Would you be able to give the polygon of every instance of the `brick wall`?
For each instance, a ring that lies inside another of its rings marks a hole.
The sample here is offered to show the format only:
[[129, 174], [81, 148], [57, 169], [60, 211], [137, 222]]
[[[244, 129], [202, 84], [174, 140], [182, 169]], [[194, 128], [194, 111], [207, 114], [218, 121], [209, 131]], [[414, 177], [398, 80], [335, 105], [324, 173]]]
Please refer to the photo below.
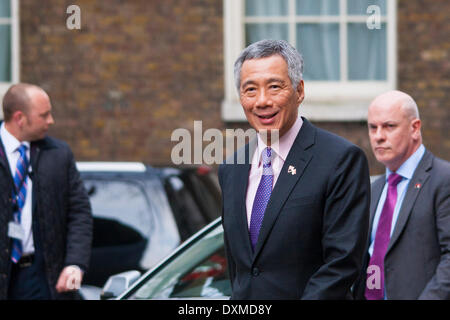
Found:
[[449, 161], [450, 157], [450, 38], [450, 0], [433, 0], [421, 1], [399, 0], [398, 29], [399, 36], [398, 47], [399, 64], [398, 75], [399, 89], [409, 93], [417, 102], [422, 120], [424, 143], [434, 154]]
[[[153, 1], [143, 0], [123, 1], [117, 0], [93, 1], [21, 0], [21, 81], [39, 84], [48, 91], [52, 101], [56, 123], [50, 133], [69, 142], [78, 160], [108, 160], [143, 161], [155, 164], [169, 163], [171, 147], [170, 138], [173, 129], [180, 127], [192, 127], [194, 119], [203, 119], [204, 127], [215, 127], [223, 125], [220, 118], [220, 105], [223, 95], [223, 61], [222, 2], [215, 0], [197, 0], [183, 1], [175, 0]], [[67, 30], [66, 25], [66, 9], [71, 3], [81, 7], [81, 30]]]
[[[153, 1], [144, 0], [72, 1], [47, 0], [43, 1], [21, 0], [21, 80], [41, 85], [51, 95], [56, 123], [50, 134], [67, 141], [72, 147], [78, 160], [106, 160], [143, 161], [153, 164], [169, 164], [171, 150], [175, 143], [170, 142], [171, 132], [177, 128], [193, 129], [193, 120], [203, 120], [203, 128], [248, 128], [245, 123], [223, 123], [220, 116], [220, 104], [223, 98], [223, 35], [222, 0], [175, 0]], [[423, 133], [426, 146], [440, 157], [450, 160], [449, 118], [450, 72], [450, 26], [447, 22], [450, 11], [450, 0], [398, 0], [398, 88], [411, 94], [418, 103], [423, 121]], [[377, 163], [370, 150], [365, 122], [348, 123], [320, 122], [314, 124], [341, 135], [362, 147], [368, 157], [372, 175], [383, 172], [383, 166]], [[66, 29], [66, 7], [74, 3], [81, 7], [82, 30], [71, 30]]]

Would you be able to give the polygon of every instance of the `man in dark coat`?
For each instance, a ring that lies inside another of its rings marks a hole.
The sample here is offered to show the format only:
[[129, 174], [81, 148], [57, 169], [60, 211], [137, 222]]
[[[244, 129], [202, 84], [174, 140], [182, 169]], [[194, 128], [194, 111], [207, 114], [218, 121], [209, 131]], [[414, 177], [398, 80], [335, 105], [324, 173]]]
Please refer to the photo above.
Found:
[[71, 299], [77, 297], [77, 290], [88, 267], [92, 240], [92, 217], [90, 203], [76, 167], [73, 155], [68, 145], [62, 141], [46, 136], [49, 126], [53, 124], [50, 99], [44, 90], [36, 86], [24, 83], [11, 86], [5, 95], [3, 101], [4, 122], [0, 122], [0, 299]]

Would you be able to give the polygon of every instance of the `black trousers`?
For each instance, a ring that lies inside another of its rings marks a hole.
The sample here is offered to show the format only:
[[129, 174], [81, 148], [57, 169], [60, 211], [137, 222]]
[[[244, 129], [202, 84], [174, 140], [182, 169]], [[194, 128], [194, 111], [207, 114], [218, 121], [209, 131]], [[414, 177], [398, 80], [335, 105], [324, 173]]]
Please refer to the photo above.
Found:
[[48, 287], [42, 255], [38, 253], [35, 253], [34, 260], [30, 266], [26, 267], [21, 267], [13, 263], [12, 265], [8, 295], [8, 299], [13, 300], [47, 300], [51, 299], [51, 294]]

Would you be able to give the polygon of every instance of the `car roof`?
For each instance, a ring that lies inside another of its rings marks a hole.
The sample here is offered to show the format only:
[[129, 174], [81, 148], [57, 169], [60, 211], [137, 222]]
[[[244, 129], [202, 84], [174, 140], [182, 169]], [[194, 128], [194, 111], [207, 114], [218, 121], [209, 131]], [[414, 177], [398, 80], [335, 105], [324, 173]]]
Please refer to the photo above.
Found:
[[96, 162], [76, 162], [77, 169], [81, 172], [128, 172], [141, 173], [147, 171], [147, 166], [140, 162], [103, 162], [100, 161]]

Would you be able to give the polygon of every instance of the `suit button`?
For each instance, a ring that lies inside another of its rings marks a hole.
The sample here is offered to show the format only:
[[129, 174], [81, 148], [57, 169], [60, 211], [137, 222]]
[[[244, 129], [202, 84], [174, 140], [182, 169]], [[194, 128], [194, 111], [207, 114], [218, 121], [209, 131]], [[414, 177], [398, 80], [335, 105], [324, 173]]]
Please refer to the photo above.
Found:
[[252, 269], [252, 275], [255, 277], [259, 275], [260, 274], [260, 270], [259, 269], [255, 267], [255, 268]]

